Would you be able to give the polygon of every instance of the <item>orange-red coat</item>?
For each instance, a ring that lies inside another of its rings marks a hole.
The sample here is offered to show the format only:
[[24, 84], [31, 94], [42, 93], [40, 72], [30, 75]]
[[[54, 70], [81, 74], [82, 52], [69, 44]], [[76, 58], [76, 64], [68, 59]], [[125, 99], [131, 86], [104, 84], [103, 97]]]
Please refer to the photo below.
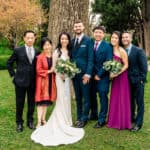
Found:
[[38, 102], [42, 100], [46, 100], [55, 101], [56, 99], [56, 86], [55, 77], [55, 73], [52, 73], [52, 81], [50, 81], [50, 82], [52, 85], [50, 91], [48, 91], [49, 87], [49, 78], [48, 75], [50, 75], [46, 72], [48, 72], [48, 64], [46, 56], [42, 53], [38, 56], [37, 55], [36, 71], [36, 88], [35, 97], [35, 101]]

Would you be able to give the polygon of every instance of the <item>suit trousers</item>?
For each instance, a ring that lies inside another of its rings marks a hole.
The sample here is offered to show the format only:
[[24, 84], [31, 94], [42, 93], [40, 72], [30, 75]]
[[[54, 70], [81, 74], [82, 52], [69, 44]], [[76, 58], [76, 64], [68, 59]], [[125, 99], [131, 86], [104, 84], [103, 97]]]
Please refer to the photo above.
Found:
[[77, 120], [86, 121], [88, 120], [89, 111], [90, 103], [90, 83], [84, 84], [83, 85], [82, 78], [75, 77], [73, 80], [73, 82], [75, 93], [77, 108]]
[[24, 122], [22, 118], [23, 114], [23, 110], [25, 101], [26, 93], [27, 95], [27, 104], [28, 108], [27, 113], [27, 123], [32, 122], [33, 122], [33, 116], [35, 104], [34, 99], [35, 94], [35, 90], [34, 85], [30, 85], [27, 87], [22, 87], [15, 85], [16, 101], [16, 123], [19, 124], [23, 124], [23, 122]]
[[[110, 83], [108, 79], [104, 80], [106, 79], [103, 80], [102, 78], [100, 81], [95, 81], [93, 78], [92, 85], [91, 101], [90, 104], [91, 102], [91, 117], [99, 116], [98, 117], [98, 122], [100, 123], [104, 123], [106, 119], [108, 110], [108, 97], [109, 87], [109, 83]], [[100, 103], [100, 111], [98, 115], [98, 108], [97, 104], [98, 106], [97, 99], [97, 94], [98, 92]]]
[[[131, 88], [131, 117], [132, 121], [134, 121], [138, 126], [142, 126], [143, 122], [144, 112], [144, 84], [142, 83], [138, 83], [134, 84], [130, 84]], [[136, 105], [137, 107], [137, 114], [135, 113], [136, 111]]]

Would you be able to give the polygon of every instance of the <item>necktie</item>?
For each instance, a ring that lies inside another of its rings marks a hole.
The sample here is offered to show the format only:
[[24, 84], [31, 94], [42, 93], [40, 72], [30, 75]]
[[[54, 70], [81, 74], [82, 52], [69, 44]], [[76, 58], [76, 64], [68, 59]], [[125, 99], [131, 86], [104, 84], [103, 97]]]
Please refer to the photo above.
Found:
[[98, 44], [97, 40], [94, 45], [94, 50], [96, 53], [97, 50]]
[[129, 54], [129, 49], [126, 48], [125, 50], [126, 50], [128, 56]]
[[29, 46], [28, 49], [28, 59], [30, 63], [31, 65], [32, 63], [32, 55], [31, 50], [32, 50]]
[[74, 48], [76, 49], [77, 48], [79, 43], [79, 39], [77, 37], [75, 43]]

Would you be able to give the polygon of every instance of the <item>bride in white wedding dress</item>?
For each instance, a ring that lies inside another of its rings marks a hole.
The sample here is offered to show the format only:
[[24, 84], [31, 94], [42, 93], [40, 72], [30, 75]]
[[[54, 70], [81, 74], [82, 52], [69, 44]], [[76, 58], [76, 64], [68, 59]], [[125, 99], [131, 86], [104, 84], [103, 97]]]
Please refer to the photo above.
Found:
[[[34, 142], [42, 144], [44, 146], [55, 146], [65, 144], [69, 144], [74, 143], [78, 141], [83, 138], [84, 134], [84, 130], [82, 128], [78, 128], [72, 127], [72, 122], [71, 107], [70, 82], [70, 78], [66, 77], [64, 82], [63, 80], [64, 76], [61, 75], [56, 73], [56, 81], [57, 93], [57, 97], [56, 104], [52, 113], [49, 119], [45, 125], [41, 126], [34, 131], [31, 135], [31, 138]], [[68, 51], [70, 43], [70, 36], [66, 33], [65, 32], [60, 34], [58, 47], [55, 51], [53, 55], [54, 64], [56, 64], [56, 62], [59, 57], [65, 60], [69, 58], [69, 51]]]

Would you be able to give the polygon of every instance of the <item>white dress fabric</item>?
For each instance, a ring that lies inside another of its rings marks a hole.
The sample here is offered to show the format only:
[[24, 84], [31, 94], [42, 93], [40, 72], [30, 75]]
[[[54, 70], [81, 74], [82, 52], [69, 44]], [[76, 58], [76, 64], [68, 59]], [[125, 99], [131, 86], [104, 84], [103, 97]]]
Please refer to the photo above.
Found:
[[[45, 125], [38, 128], [31, 134], [31, 138], [34, 142], [42, 144], [44, 146], [56, 146], [66, 144], [71, 144], [76, 142], [83, 138], [84, 134], [84, 130], [82, 128], [78, 128], [72, 127], [72, 122], [71, 107], [71, 103], [70, 84], [70, 80], [67, 76], [65, 79], [65, 81], [64, 81], [60, 78], [59, 74], [56, 74], [56, 79], [57, 93], [57, 97], [56, 104], [52, 113], [49, 119]], [[61, 55], [62, 60], [67, 58], [63, 55]]]

